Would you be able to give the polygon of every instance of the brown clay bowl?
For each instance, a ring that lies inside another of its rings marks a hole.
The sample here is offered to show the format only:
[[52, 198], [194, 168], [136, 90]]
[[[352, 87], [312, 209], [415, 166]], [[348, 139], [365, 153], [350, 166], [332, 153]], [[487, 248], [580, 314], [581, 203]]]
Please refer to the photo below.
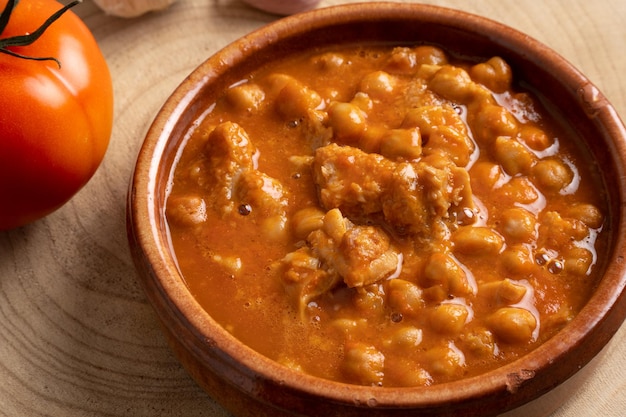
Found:
[[[289, 17], [269, 25], [235, 42], [207, 60], [185, 79], [163, 106], [148, 133], [139, 155], [128, 198], [128, 236], [141, 283], [156, 311], [172, 349], [198, 384], [227, 409], [237, 416], [444, 416], [486, 416], [500, 414], [542, 416], [553, 411], [592, 367], [586, 365], [599, 354], [626, 317], [626, 262], [626, 131], [614, 109], [588, 79], [552, 50], [523, 34], [493, 21], [458, 11], [416, 4], [369, 3], [328, 8]], [[558, 335], [517, 361], [477, 377], [424, 388], [377, 388], [336, 383], [301, 374], [275, 363], [242, 344], [221, 327], [199, 306], [186, 287], [169, 242], [164, 210], [168, 180], [179, 147], [187, 130], [220, 91], [264, 63], [310, 46], [371, 41], [435, 43], [452, 52], [483, 58], [499, 55], [510, 63], [518, 77], [537, 90], [550, 106], [561, 110], [562, 115], [583, 139], [602, 171], [604, 183], [610, 188], [609, 226], [611, 237], [608, 251], [602, 255], [601, 280], [585, 307]]]

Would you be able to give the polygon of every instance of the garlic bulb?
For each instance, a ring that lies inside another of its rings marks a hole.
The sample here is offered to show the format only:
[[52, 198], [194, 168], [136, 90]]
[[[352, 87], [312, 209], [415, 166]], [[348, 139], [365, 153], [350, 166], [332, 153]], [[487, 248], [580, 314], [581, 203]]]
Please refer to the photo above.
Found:
[[242, 0], [246, 3], [254, 7], [267, 12], [282, 15], [288, 15], [308, 10], [314, 8], [321, 0]]
[[119, 17], [130, 18], [139, 16], [150, 11], [155, 11], [164, 9], [176, 1], [177, 0], [94, 0], [97, 6], [101, 8], [105, 13]]

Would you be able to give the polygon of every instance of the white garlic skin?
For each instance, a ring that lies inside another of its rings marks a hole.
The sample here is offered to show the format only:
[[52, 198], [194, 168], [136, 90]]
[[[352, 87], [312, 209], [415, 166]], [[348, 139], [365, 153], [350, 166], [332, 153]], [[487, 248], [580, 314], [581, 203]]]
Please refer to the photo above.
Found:
[[251, 6], [267, 12], [279, 15], [290, 15], [312, 9], [322, 0], [242, 0]]
[[94, 3], [99, 7], [107, 14], [119, 17], [128, 18], [137, 17], [148, 12], [162, 10], [173, 4], [177, 0], [94, 0]]

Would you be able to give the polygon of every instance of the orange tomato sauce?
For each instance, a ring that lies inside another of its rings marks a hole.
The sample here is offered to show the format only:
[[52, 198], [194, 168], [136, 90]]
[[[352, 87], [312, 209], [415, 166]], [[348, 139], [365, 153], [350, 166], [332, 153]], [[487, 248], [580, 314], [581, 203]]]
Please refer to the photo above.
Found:
[[179, 267], [193, 296], [226, 330], [257, 351], [289, 367], [324, 378], [356, 384], [380, 386], [425, 386], [473, 376], [515, 360], [555, 335], [580, 311], [596, 285], [597, 253], [608, 243], [603, 229], [607, 199], [596, 168], [575, 137], [532, 93], [521, 88], [507, 62], [497, 57], [481, 62], [462, 61], [433, 46], [390, 47], [372, 45], [303, 52], [259, 69], [223, 92], [191, 132], [174, 170], [166, 215]]

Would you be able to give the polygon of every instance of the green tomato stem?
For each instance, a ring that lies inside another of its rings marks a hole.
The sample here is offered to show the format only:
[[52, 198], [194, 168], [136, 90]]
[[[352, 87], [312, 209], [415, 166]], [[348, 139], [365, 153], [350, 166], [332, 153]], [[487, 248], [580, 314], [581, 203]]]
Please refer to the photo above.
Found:
[[[56, 57], [35, 57], [23, 55], [7, 49], [7, 47], [14, 46], [27, 46], [33, 43], [44, 33], [47, 28], [65, 13], [69, 9], [82, 2], [82, 0], [75, 0], [60, 9], [43, 22], [44, 23], [34, 31], [24, 35], [20, 35], [4, 38], [0, 38], [0, 52], [11, 56], [23, 59], [39, 61], [54, 61], [61, 69], [61, 63]], [[0, 36], [4, 31], [9, 22], [12, 13], [17, 4], [17, 0], [9, 0], [6, 5], [0, 16]]]
[[9, 0], [6, 5], [1, 15], [0, 16], [0, 34], [4, 31], [8, 23], [11, 13], [17, 2], [17, 0]]

